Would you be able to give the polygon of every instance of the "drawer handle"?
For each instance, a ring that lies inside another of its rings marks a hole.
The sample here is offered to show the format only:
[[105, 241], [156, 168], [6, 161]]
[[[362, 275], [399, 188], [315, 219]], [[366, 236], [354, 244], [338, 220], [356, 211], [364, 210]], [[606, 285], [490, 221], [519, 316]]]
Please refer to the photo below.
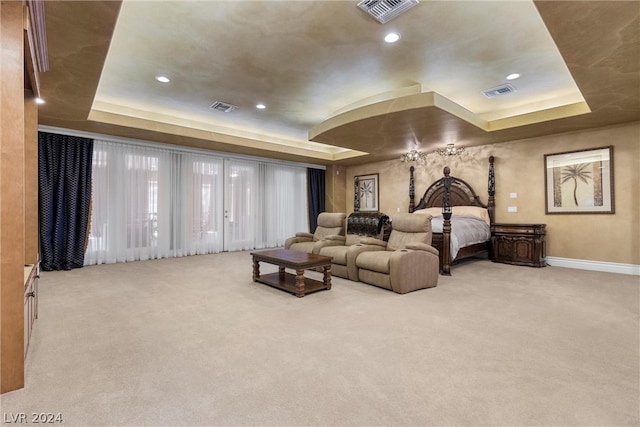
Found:
[[35, 292], [33, 291], [30, 292], [25, 295], [28, 297], [35, 297]]

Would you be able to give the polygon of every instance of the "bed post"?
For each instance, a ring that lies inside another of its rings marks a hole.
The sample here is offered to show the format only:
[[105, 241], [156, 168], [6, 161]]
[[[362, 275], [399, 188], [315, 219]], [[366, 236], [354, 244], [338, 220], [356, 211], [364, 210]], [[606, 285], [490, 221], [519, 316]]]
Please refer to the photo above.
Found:
[[409, 213], [413, 213], [415, 209], [415, 193], [414, 172], [414, 166], [411, 166], [410, 169], [409, 195], [410, 200], [409, 205]]
[[444, 186], [443, 201], [443, 209], [442, 209], [444, 221], [443, 220], [442, 241], [442, 253], [440, 257], [442, 274], [450, 276], [451, 252], [450, 241], [451, 225], [452, 207], [451, 209], [450, 192], [451, 180], [449, 167], [445, 167], [443, 171], [444, 175], [443, 182]]
[[490, 218], [490, 223], [493, 224], [495, 220], [495, 185], [494, 162], [494, 156], [490, 156], [489, 159], [488, 191], [489, 196], [488, 201], [488, 211]]

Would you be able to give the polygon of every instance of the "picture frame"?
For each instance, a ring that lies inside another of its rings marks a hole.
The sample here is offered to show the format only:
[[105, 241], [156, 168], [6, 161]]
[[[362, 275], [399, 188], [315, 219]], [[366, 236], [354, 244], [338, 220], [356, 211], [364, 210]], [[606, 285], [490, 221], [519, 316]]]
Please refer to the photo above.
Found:
[[378, 172], [374, 174], [354, 176], [354, 212], [375, 212], [379, 211], [379, 177]]
[[546, 214], [615, 214], [614, 193], [613, 145], [598, 148], [549, 154], [544, 155], [545, 179], [545, 204]]

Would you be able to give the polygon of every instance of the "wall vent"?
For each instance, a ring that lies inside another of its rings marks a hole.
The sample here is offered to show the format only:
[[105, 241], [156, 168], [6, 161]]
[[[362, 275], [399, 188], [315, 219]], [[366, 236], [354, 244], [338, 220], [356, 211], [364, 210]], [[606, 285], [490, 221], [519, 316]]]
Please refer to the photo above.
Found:
[[419, 3], [419, 0], [361, 0], [357, 6], [373, 17], [379, 22], [383, 24], [398, 16]]
[[483, 91], [482, 93], [489, 98], [515, 92], [516, 90], [512, 85], [508, 84], [504, 84], [504, 85], [499, 86], [489, 89]]
[[223, 112], [227, 113], [236, 110], [238, 107], [234, 105], [228, 103], [220, 102], [222, 101], [217, 101], [212, 104], [209, 108], [214, 110]]

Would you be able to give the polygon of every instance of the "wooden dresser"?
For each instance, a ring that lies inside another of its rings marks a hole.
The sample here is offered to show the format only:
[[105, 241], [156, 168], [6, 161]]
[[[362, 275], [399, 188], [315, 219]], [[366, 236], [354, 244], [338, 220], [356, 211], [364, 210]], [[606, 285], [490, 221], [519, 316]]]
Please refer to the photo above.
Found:
[[510, 264], [537, 267], [544, 267], [546, 254], [545, 244], [546, 224], [512, 224], [496, 223], [491, 226], [492, 261]]

